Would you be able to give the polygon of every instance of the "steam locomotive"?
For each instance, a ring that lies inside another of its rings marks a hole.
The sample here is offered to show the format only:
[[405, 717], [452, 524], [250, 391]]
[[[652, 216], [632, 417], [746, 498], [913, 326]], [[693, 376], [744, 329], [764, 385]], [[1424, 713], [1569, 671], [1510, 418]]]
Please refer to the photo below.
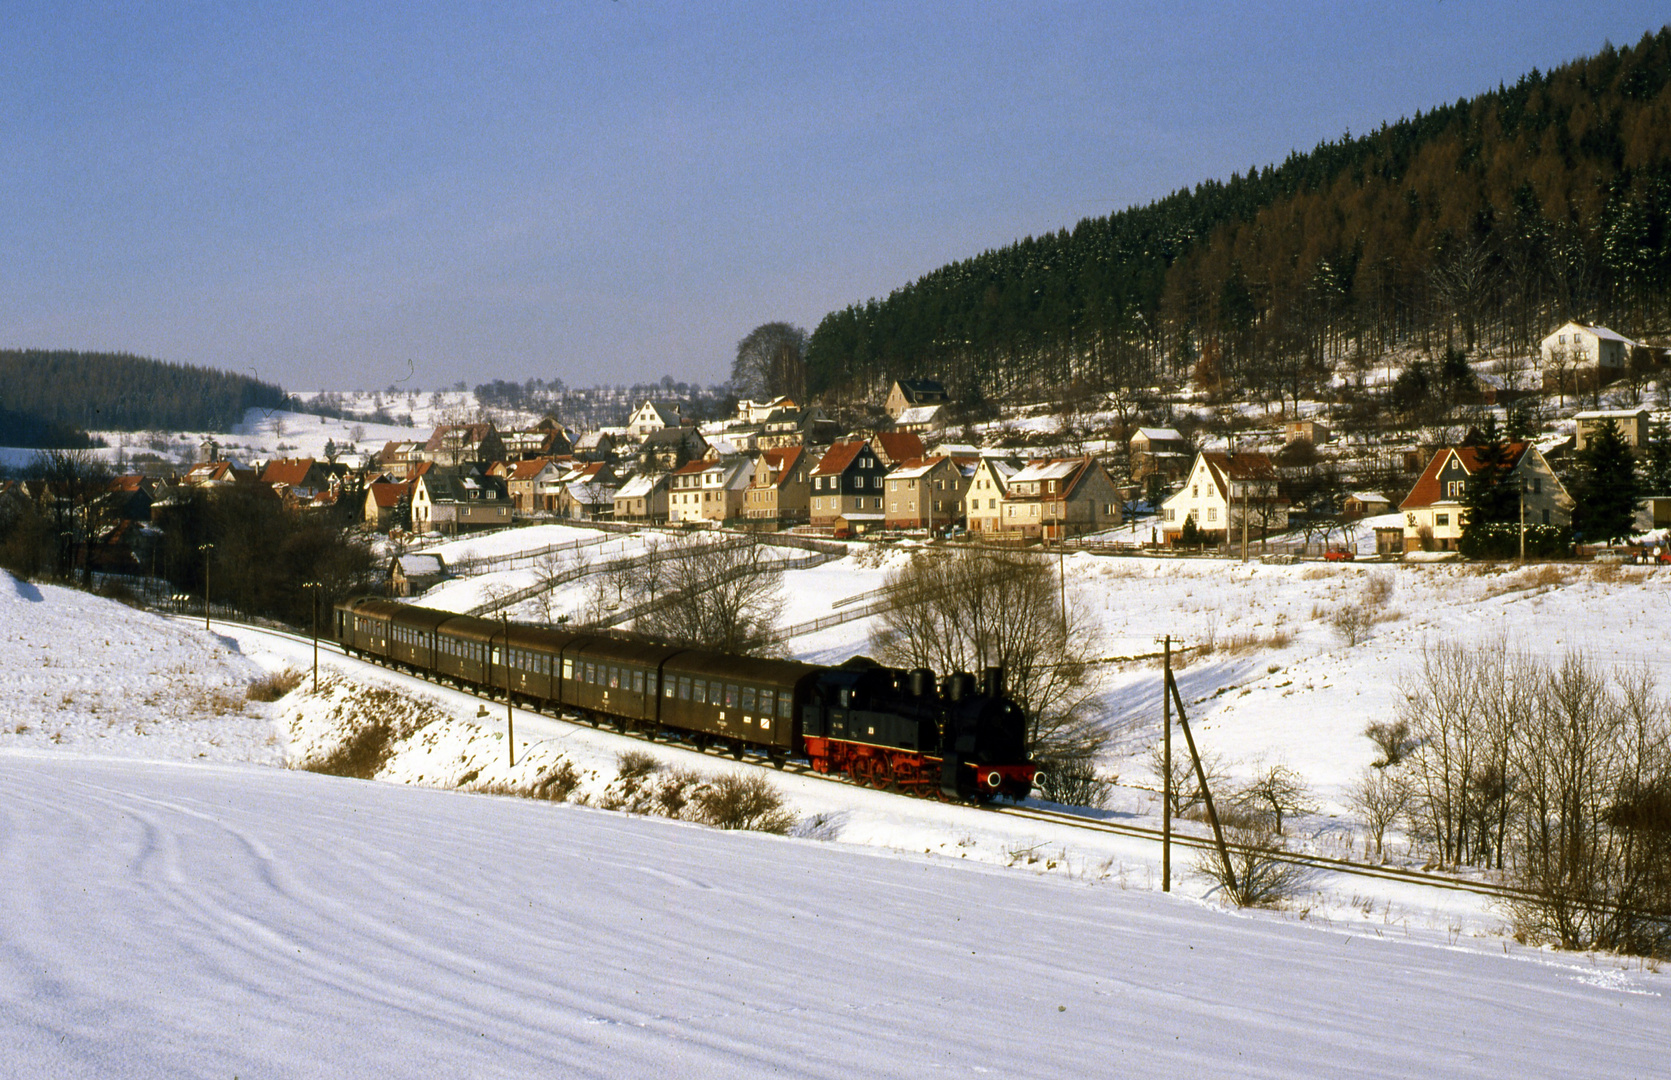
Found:
[[835, 668], [784, 660], [743, 657], [583, 631], [529, 627], [373, 598], [358, 598], [336, 604], [332, 632], [347, 653], [473, 690], [488, 692], [533, 710], [570, 713], [629, 732], [671, 733], [698, 746], [764, 754], [780, 767], [791, 758], [805, 760], [818, 773], [843, 775], [880, 789], [946, 799], [1027, 798], [1039, 769], [1026, 755], [1024, 711], [1005, 694], [1002, 668], [936, 677], [927, 668], [901, 672], [858, 656]]

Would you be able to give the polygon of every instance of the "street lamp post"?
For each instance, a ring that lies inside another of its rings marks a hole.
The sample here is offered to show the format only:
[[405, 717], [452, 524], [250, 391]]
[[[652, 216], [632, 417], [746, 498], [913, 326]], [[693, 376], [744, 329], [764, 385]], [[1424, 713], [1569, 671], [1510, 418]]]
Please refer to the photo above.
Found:
[[210, 556], [215, 546], [213, 543], [203, 543], [198, 546], [198, 551], [204, 555], [204, 604], [205, 626], [206, 631], [210, 629]]

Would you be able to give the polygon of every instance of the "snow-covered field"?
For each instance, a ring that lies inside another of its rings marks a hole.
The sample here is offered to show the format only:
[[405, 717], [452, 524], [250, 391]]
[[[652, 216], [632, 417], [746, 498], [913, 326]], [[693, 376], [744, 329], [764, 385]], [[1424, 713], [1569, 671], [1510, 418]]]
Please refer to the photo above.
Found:
[[[582, 776], [575, 798], [601, 793], [624, 747], [707, 773], [756, 767], [517, 712], [518, 766], [505, 764], [504, 708], [323, 651], [324, 697], [299, 692], [273, 706], [242, 702], [241, 685], [268, 669], [308, 665], [309, 644], [268, 633], [151, 615], [71, 591], [0, 578], [0, 659], [6, 715], [0, 742], [0, 1075], [872, 1075], [924, 1070], [1038, 1075], [1660, 1076], [1668, 1059], [1666, 976], [1617, 957], [1563, 955], [1517, 945], [1486, 900], [1411, 886], [1319, 874], [1286, 912], [1228, 913], [1186, 859], [1173, 896], [1158, 894], [1158, 852], [1144, 842], [894, 796], [790, 773], [769, 774], [801, 821], [790, 838], [738, 835], [581, 807], [436, 790], [459, 782], [523, 784], [562, 759]], [[1663, 669], [1667, 572], [1576, 570], [1563, 585], [1451, 566], [1269, 566], [1071, 555], [1066, 562], [1072, 597], [1102, 613], [1105, 655], [1145, 652], [1167, 631], [1191, 643], [1286, 634], [1278, 646], [1198, 658], [1178, 674], [1201, 741], [1244, 771], [1260, 760], [1284, 760], [1314, 784], [1324, 808], [1300, 824], [1310, 843], [1338, 853], [1351, 837], [1338, 792], [1371, 758], [1362, 723], [1390, 711], [1398, 679], [1426, 641], [1467, 635], [1553, 654], [1570, 647]], [[379, 784], [271, 768], [313, 750], [355, 685], [396, 688], [443, 716], [391, 759]], [[1107, 764], [1141, 785], [1140, 748], [1159, 731], [1156, 669], [1147, 662], [1112, 665], [1103, 703], [1121, 735]], [[790, 575], [788, 591], [808, 613], [879, 582], [883, 569], [844, 562]], [[1349, 650], [1328, 627], [1327, 611], [1360, 595], [1376, 575], [1391, 575], [1390, 619]], [[864, 649], [863, 621], [794, 642], [799, 654], [836, 660]], [[1148, 791], [1119, 787], [1107, 816], [1142, 823], [1154, 810]]]

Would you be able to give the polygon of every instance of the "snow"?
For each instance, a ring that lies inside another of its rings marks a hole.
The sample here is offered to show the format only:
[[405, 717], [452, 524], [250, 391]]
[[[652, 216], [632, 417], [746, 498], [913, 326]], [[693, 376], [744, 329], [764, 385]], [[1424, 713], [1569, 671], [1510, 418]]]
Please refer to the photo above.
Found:
[[[0, 647], [7, 720], [0, 733], [0, 1032], [8, 1075], [860, 1075], [979, 1070], [1025, 1074], [1660, 1076], [1667, 1051], [1663, 975], [1616, 957], [1559, 954], [1515, 945], [1490, 902], [1467, 894], [1320, 873], [1287, 913], [1230, 913], [1183, 858], [1172, 896], [1158, 894], [1158, 851], [1147, 841], [886, 794], [788, 771], [768, 773], [802, 821], [793, 838], [738, 835], [581, 807], [442, 791], [460, 782], [523, 784], [566, 761], [582, 778], [574, 797], [597, 798], [624, 748], [707, 773], [758, 767], [516, 711], [517, 765], [507, 763], [503, 707], [322, 650], [320, 696], [302, 689], [272, 707], [241, 702], [242, 685], [268, 669], [309, 664], [309, 642], [253, 629], [145, 614], [80, 592], [0, 578]], [[1098, 615], [1104, 656], [1149, 654], [1161, 632], [1194, 644], [1287, 635], [1261, 649], [1196, 655], [1177, 673], [1198, 741], [1240, 772], [1279, 758], [1308, 778], [1325, 807], [1297, 824], [1301, 843], [1339, 855], [1359, 839], [1340, 817], [1340, 793], [1372, 756], [1363, 723], [1390, 714], [1400, 677], [1426, 641], [1501, 639], [1549, 657], [1577, 647], [1609, 662], [1645, 662], [1671, 686], [1664, 612], [1671, 573], [1650, 568], [1562, 568], [1564, 580], [1454, 565], [1258, 564], [1068, 555], [1069, 597]], [[376, 784], [282, 770], [340, 736], [341, 713], [365, 687], [391, 689], [435, 720], [396, 749]], [[1100, 702], [1118, 737], [1106, 765], [1123, 777], [1103, 820], [1152, 823], [1155, 809], [1139, 759], [1159, 728], [1154, 661], [1110, 663]], [[784, 621], [828, 615], [831, 601], [877, 587], [909, 549], [789, 573]], [[1335, 641], [1326, 613], [1363, 597], [1379, 574], [1391, 578], [1386, 620], [1353, 650]], [[865, 648], [868, 619], [794, 640], [796, 656], [836, 663]]]

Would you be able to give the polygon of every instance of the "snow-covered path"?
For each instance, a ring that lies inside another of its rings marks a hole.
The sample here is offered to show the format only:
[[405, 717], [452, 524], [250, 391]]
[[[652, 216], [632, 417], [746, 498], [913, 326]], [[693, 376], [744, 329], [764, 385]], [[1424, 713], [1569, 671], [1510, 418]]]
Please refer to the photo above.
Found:
[[19, 749], [0, 752], [0, 1069], [7, 1076], [763, 1076], [998, 1075], [1021, 1076], [1664, 1076], [1671, 1059], [1665, 979], [1610, 961], [1468, 942], [1452, 948], [1228, 914], [1184, 900], [955, 862], [707, 829], [580, 808], [242, 766], [148, 762]]

